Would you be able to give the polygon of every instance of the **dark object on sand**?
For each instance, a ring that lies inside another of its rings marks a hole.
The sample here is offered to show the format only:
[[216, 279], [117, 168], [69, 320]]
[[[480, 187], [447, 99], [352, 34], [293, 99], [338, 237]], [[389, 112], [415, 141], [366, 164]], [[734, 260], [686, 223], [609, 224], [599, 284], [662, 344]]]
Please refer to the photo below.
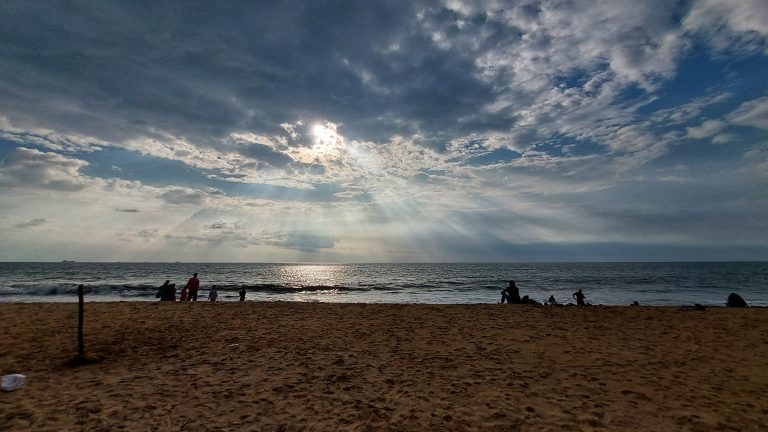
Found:
[[78, 285], [78, 326], [77, 330], [78, 340], [78, 354], [73, 358], [67, 361], [66, 365], [75, 366], [79, 366], [94, 363], [100, 360], [99, 358], [90, 356], [85, 353], [84, 344], [83, 328], [84, 320], [84, 285]]
[[640, 305], [638, 301], [634, 301], [631, 306], [638, 306]]
[[524, 304], [540, 305], [542, 304], [533, 299], [529, 298], [530, 297], [526, 295], [521, 299], [521, 303]]
[[706, 308], [702, 305], [697, 303], [692, 306], [682, 306], [677, 310], [684, 311], [706, 311]]
[[727, 299], [726, 307], [746, 307], [748, 306], [744, 299], [739, 295], [735, 293], [730, 293]]
[[78, 331], [77, 329], [78, 336], [78, 359], [85, 359], [84, 341], [83, 332], [84, 310], [84, 289], [83, 285], [78, 285]]

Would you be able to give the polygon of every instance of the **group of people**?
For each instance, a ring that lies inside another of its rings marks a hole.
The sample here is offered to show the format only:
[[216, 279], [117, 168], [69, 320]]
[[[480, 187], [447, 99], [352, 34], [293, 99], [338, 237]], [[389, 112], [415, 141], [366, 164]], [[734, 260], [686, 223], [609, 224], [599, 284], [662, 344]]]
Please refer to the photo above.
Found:
[[[198, 274], [194, 273], [192, 277], [188, 280], [186, 285], [181, 289], [179, 301], [197, 301], [200, 282], [198, 278]], [[160, 301], [176, 301], [176, 284], [171, 284], [169, 280], [166, 280], [164, 284], [159, 287], [156, 297], [160, 299]], [[209, 299], [215, 300], [217, 296], [215, 286], [213, 286], [209, 295]]]
[[[512, 304], [530, 304], [539, 305], [540, 303], [526, 295], [521, 298], [519, 291], [514, 280], [510, 280], [508, 286], [500, 292], [502, 296], [499, 302], [501, 304], [505, 303]], [[580, 288], [578, 291], [572, 294], [572, 295], [578, 306], [585, 306], [585, 296]], [[552, 294], [545, 303], [551, 305], [557, 305], [559, 304]]]
[[[505, 289], [501, 291], [501, 300], [497, 303], [520, 304], [532, 304], [539, 305], [542, 304], [526, 296], [520, 297], [519, 291], [514, 280], [510, 280], [508, 285]], [[727, 298], [726, 307], [748, 307], [746, 301], [739, 295], [735, 293], [731, 293]], [[578, 306], [585, 306], [585, 296], [581, 288], [578, 291], [573, 293], [572, 296]], [[553, 305], [560, 305], [552, 294], [544, 304]], [[639, 302], [635, 301], [630, 306], [639, 306]], [[696, 306], [704, 310], [703, 306], [696, 304]]]
[[[179, 301], [191, 301], [196, 302], [198, 299], [198, 293], [200, 285], [200, 282], [198, 278], [198, 273], [194, 273], [192, 277], [188, 280], [186, 285], [182, 289], [179, 296]], [[164, 284], [159, 287], [156, 297], [160, 299], [160, 301], [176, 301], [176, 284], [171, 284], [169, 280], [166, 280]], [[208, 295], [208, 301], [217, 301], [218, 297], [218, 290], [214, 284], [210, 289]], [[243, 286], [239, 292], [240, 297], [240, 301], [245, 301], [246, 290]]]

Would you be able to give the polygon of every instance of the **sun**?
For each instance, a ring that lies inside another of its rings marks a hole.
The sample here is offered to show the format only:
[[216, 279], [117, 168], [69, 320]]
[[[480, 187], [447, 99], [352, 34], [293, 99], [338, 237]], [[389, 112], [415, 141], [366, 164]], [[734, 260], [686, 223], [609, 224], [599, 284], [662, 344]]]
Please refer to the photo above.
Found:
[[314, 138], [312, 148], [316, 153], [325, 155], [335, 153], [342, 149], [344, 146], [344, 139], [338, 132], [338, 125], [331, 122], [326, 122], [324, 123], [317, 123], [311, 126], [311, 134]]
[[335, 130], [323, 124], [317, 123], [312, 128], [312, 134], [316, 140], [321, 142], [326, 141], [332, 140], [336, 134]]

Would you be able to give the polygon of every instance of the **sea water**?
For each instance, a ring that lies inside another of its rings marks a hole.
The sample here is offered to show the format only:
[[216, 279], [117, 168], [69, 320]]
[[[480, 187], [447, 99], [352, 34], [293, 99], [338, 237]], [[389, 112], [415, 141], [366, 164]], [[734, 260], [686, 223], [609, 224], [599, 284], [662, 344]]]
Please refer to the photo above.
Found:
[[521, 293], [543, 303], [551, 294], [561, 303], [573, 302], [572, 294], [581, 288], [590, 304], [625, 305], [637, 301], [642, 305], [723, 305], [729, 293], [737, 292], [752, 306], [768, 306], [768, 262], [616, 263], [557, 263], [421, 264], [259, 264], [237, 263], [95, 263], [64, 262], [60, 263], [0, 263], [0, 302], [77, 302], [77, 285], [84, 284], [87, 301], [155, 301], [157, 289], [166, 279], [176, 284], [178, 293], [194, 272], [198, 272], [201, 283], [200, 297], [204, 299], [211, 285], [217, 285], [220, 301], [237, 301], [240, 288], [247, 288], [247, 300], [270, 301], [318, 301], [322, 302], [467, 304], [474, 303], [496, 303], [500, 298], [500, 292], [513, 278]]

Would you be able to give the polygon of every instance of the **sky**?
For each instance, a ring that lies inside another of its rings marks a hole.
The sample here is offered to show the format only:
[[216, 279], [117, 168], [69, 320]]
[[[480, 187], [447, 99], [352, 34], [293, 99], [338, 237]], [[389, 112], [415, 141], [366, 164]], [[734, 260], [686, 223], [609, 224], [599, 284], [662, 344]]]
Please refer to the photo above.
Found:
[[391, 1], [48, 1], [6, 0], [0, 10], [0, 261], [362, 262], [683, 261], [710, 260], [768, 260], [768, 4], [765, 0]]

